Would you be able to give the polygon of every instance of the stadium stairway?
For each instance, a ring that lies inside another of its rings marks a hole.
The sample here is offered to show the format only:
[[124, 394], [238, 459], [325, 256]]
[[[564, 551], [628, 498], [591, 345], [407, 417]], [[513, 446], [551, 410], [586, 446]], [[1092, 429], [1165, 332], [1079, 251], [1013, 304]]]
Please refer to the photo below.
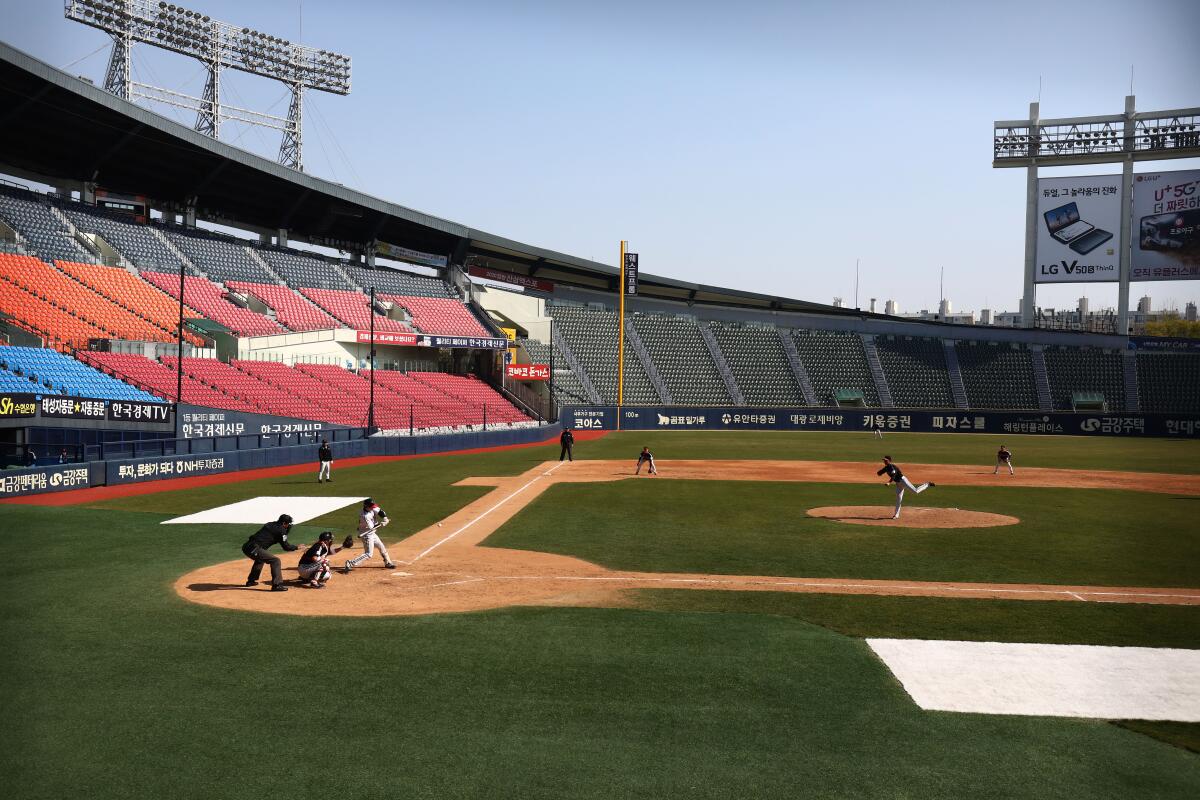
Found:
[[952, 396], [955, 407], [959, 409], [969, 409], [969, 404], [954, 340], [945, 339], [941, 341], [945, 352], [945, 359]]
[[808, 372], [798, 352], [792, 333], [784, 329], [776, 329], [789, 366], [800, 389], [803, 398], [806, 405], [812, 407], [818, 405], [816, 394]]
[[570, 369], [585, 391], [589, 402], [596, 405], [603, 404], [599, 393], [574, 352], [568, 344], [558, 327], [552, 325], [552, 341], [551, 345], [569, 365]]
[[874, 336], [870, 334], [861, 334], [864, 352], [867, 362], [879, 399], [880, 406], [885, 408], [894, 407], [891, 391], [876, 348]]
[[1041, 346], [1030, 345], [1031, 360], [1037, 393], [1038, 409], [1042, 411], [1053, 411], [1054, 407], [1045, 358], [1044, 350]]
[[746, 405], [746, 399], [739, 387], [727, 361], [708, 324], [704, 323], [698, 323], [697, 328], [703, 341], [709, 352], [728, 393], [735, 404], [740, 405]]
[[654, 388], [658, 393], [662, 402], [666, 404], [673, 404], [673, 400], [654, 364], [641, 338], [633, 324], [632, 318], [627, 317], [624, 322], [625, 337], [635, 356], [641, 363], [644, 370]]
[[1139, 412], [1141, 407], [1136, 356], [1136, 350], [1128, 349], [1122, 352], [1123, 377], [1125, 393], [1125, 411]]

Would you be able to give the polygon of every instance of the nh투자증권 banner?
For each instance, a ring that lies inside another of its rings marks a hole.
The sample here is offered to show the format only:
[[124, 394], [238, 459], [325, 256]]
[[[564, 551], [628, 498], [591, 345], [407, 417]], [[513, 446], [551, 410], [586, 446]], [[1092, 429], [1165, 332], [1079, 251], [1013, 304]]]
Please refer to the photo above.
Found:
[[1120, 275], [1119, 245], [1121, 219], [1120, 196], [1121, 175], [1106, 175], [1042, 178], [1038, 180], [1038, 227], [1035, 282], [1041, 283], [1090, 282], [1117, 281]]
[[1135, 234], [1131, 248], [1130, 277], [1131, 281], [1186, 280], [1200, 279], [1200, 170], [1181, 171], [1138, 174], [1134, 176], [1133, 203], [1133, 229]]

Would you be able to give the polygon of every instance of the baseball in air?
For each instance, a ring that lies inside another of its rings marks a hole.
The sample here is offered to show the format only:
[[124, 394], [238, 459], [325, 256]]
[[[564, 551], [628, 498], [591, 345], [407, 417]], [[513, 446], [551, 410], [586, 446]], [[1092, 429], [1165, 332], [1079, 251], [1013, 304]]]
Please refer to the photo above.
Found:
[[438, 523], [438, 527], [442, 527], [444, 523], [440, 522]]

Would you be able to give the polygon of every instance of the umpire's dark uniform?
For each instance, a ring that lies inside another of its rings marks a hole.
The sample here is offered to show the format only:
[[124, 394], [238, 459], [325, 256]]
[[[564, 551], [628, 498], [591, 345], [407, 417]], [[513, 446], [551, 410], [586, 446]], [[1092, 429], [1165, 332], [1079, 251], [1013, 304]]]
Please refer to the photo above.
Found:
[[573, 461], [573, 455], [572, 450], [574, 439], [572, 429], [566, 427], [560, 436], [561, 451], [560, 454], [560, 463], [564, 458]]
[[279, 558], [266, 550], [274, 544], [280, 544], [284, 551], [296, 551], [298, 547], [288, 542], [287, 538], [292, 522], [291, 515], [283, 514], [277, 521], [264, 524], [242, 547], [242, 552], [254, 561], [245, 585], [249, 586], [256, 585], [265, 564], [270, 564], [272, 576], [271, 583], [273, 591], [286, 591], [287, 587], [282, 585], [281, 564]]

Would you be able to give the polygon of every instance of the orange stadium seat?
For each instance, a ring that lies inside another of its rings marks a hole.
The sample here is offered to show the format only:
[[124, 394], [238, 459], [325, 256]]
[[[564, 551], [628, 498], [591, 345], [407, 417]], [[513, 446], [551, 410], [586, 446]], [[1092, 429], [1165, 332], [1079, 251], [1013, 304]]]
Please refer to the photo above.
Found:
[[[64, 261], [57, 261], [56, 267], [115, 303], [146, 319], [172, 338], [176, 335], [179, 310], [177, 300], [123, 268]], [[204, 340], [185, 330], [184, 339], [199, 348], [205, 345]], [[200, 317], [195, 311], [185, 307], [184, 319]]]
[[[0, 254], [0, 278], [84, 321], [100, 330], [90, 338], [114, 338], [145, 341], [172, 341], [175, 337], [138, 314], [112, 301], [52, 266], [33, 257], [10, 254]], [[22, 317], [18, 312], [12, 316]]]

